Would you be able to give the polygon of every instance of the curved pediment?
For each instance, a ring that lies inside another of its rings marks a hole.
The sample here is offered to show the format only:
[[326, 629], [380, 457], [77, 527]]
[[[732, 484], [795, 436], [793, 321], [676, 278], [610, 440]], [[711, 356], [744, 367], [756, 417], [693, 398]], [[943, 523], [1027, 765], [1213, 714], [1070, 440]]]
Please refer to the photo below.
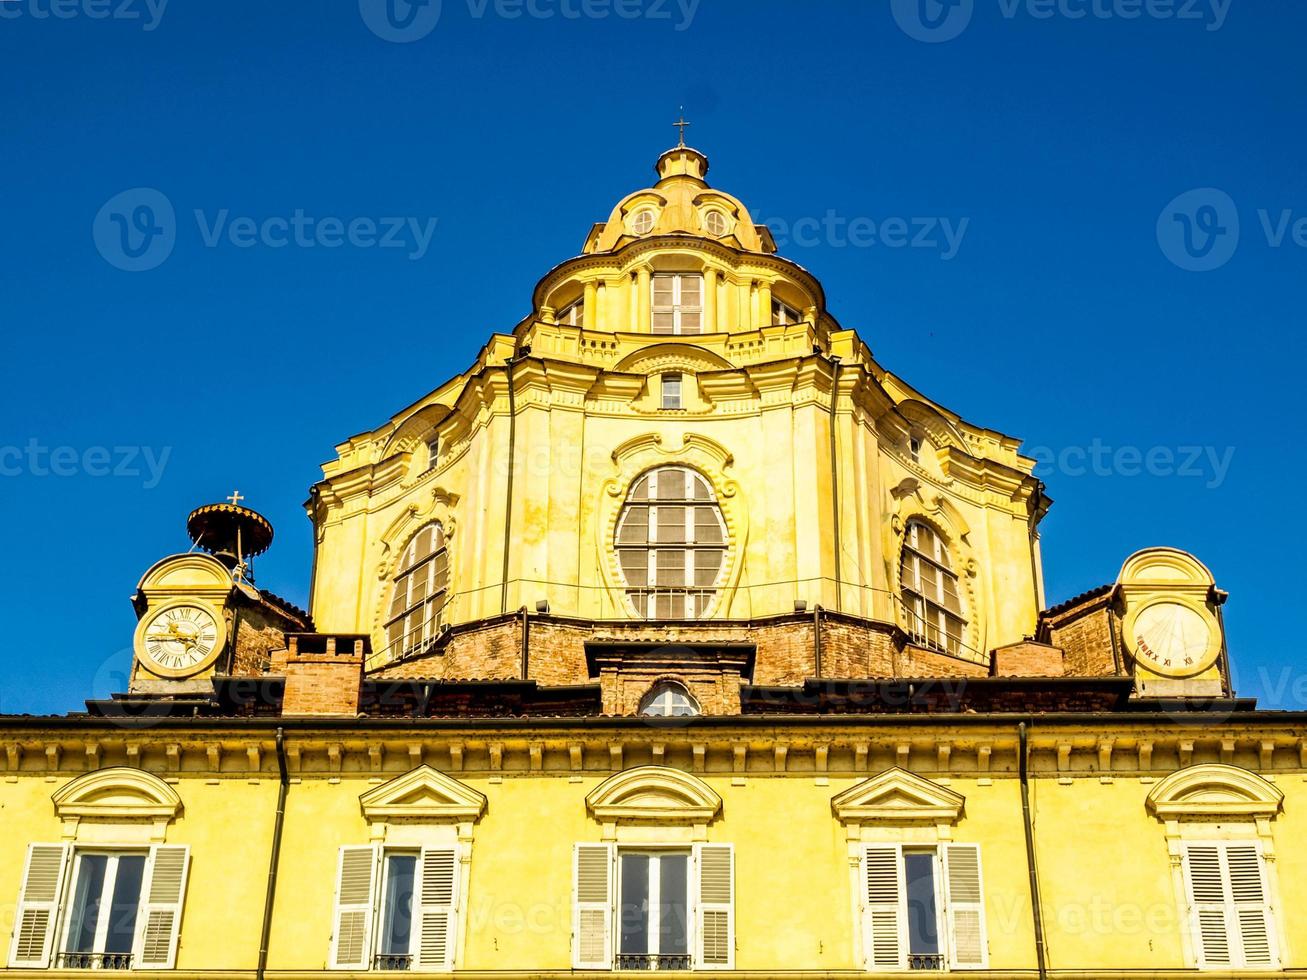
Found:
[[87, 773], [60, 787], [51, 797], [60, 818], [93, 818], [123, 820], [142, 819], [173, 819], [181, 808], [181, 801], [176, 791], [159, 777], [137, 769], [126, 767], [112, 767]]
[[370, 821], [379, 822], [400, 819], [419, 819], [431, 822], [468, 822], [477, 820], [486, 808], [487, 800], [485, 796], [456, 779], [429, 766], [423, 765], [361, 794], [359, 799], [364, 814]]
[[952, 790], [898, 767], [893, 767], [842, 792], [832, 799], [832, 807], [838, 819], [844, 823], [883, 821], [892, 822], [914, 821], [957, 822], [963, 809], [965, 798]]
[[602, 822], [617, 822], [635, 820], [654, 820], [662, 823], [677, 822], [707, 823], [721, 810], [721, 797], [703, 781], [692, 775], [668, 767], [648, 766], [623, 771], [605, 780], [586, 797], [587, 809]]
[[1250, 816], [1274, 817], [1283, 807], [1283, 794], [1281, 790], [1257, 774], [1235, 766], [1210, 764], [1189, 767], [1175, 772], [1155, 785], [1147, 798], [1148, 809], [1161, 819], [1175, 819], [1211, 817]]

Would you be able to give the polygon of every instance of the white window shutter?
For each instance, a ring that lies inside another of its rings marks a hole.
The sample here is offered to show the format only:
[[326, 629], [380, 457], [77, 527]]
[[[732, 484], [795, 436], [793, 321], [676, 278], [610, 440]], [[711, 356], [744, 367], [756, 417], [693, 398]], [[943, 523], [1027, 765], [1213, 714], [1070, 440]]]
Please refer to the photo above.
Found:
[[613, 967], [614, 871], [614, 847], [608, 844], [576, 844], [574, 856], [573, 963], [574, 968], [609, 970]]
[[572, 894], [576, 895], [572, 908], [572, 965], [580, 970], [613, 970], [613, 844], [577, 844], [572, 867]]
[[1262, 855], [1257, 844], [1228, 844], [1225, 850], [1232, 903], [1245, 966], [1278, 967], [1278, 954]]
[[694, 865], [693, 900], [695, 907], [695, 934], [696, 969], [734, 969], [735, 935], [734, 899], [735, 895], [733, 845], [695, 844], [694, 849]]
[[50, 966], [55, 929], [58, 918], [65, 874], [70, 855], [70, 848], [61, 844], [31, 844], [28, 849], [21, 889], [19, 893], [9, 960], [10, 967], [45, 968]]
[[345, 846], [340, 848], [330, 961], [331, 969], [366, 969], [370, 966], [375, 898], [379, 852], [377, 847], [370, 846]]
[[988, 964], [988, 948], [980, 852], [979, 846], [970, 844], [951, 844], [944, 847], [947, 917], [949, 937], [950, 966], [955, 969], [985, 969]]
[[906, 898], [902, 852], [898, 846], [866, 846], [863, 858], [863, 929], [866, 970], [873, 971], [888, 969], [907, 969], [907, 929]]
[[137, 953], [133, 966], [142, 969], [172, 969], [175, 965], [190, 858], [188, 846], [156, 845], [150, 849], [142, 887], [142, 896], [138, 919]]
[[1227, 917], [1227, 892], [1220, 844], [1207, 845], [1191, 845], [1185, 848], [1184, 867], [1190, 902], [1190, 916], [1198, 962], [1200, 967], [1229, 966], [1234, 963], [1231, 939]]
[[457, 935], [458, 892], [460, 872], [457, 849], [450, 847], [425, 848], [422, 853], [415, 919], [417, 923], [418, 945], [415, 969], [428, 971], [449, 971], [453, 969]]

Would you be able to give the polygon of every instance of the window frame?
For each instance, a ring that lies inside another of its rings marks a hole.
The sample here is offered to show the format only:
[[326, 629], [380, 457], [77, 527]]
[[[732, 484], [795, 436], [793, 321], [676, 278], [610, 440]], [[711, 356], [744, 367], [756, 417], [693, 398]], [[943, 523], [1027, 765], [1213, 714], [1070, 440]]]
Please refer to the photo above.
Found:
[[[962, 656], [966, 647], [965, 640], [968, 623], [963, 606], [962, 578], [953, 569], [945, 539], [935, 527], [921, 519], [913, 518], [906, 523], [899, 565], [899, 595], [912, 639], [927, 648], [955, 656]], [[929, 568], [935, 583], [935, 596], [927, 595], [927, 579], [923, 575], [923, 568]], [[923, 530], [932, 538], [933, 553], [920, 544], [918, 532]], [[946, 585], [952, 582], [957, 611], [949, 609]], [[948, 631], [950, 625], [955, 626], [956, 632]], [[910, 567], [911, 577], [906, 574]]]
[[771, 305], [771, 325], [792, 325], [802, 322], [804, 318], [802, 313], [781, 300], [773, 297]]
[[[386, 640], [387, 660], [396, 660], [424, 652], [441, 634], [444, 623], [444, 612], [449, 600], [450, 575], [448, 545], [443, 526], [439, 521], [425, 524], [411, 535], [391, 577], [387, 614], [381, 628]], [[429, 531], [435, 535], [430, 553], [420, 559], [415, 556], [420, 536]], [[421, 599], [414, 601], [412, 584], [418, 572], [423, 570], [427, 572], [426, 591]], [[410, 617], [420, 610], [423, 614], [417, 630], [411, 629], [406, 625]], [[405, 590], [404, 605], [396, 613], [396, 603], [401, 582]], [[401, 626], [398, 642], [391, 636], [395, 625]], [[422, 633], [416, 642], [410, 642], [411, 635], [418, 630]]]
[[[1183, 880], [1184, 926], [1188, 930], [1192, 947], [1194, 968], [1202, 972], [1233, 971], [1273, 971], [1283, 968], [1283, 954], [1279, 939], [1280, 914], [1266, 852], [1260, 839], [1249, 837], [1218, 839], [1184, 839], [1181, 843], [1181, 876]], [[1197, 895], [1191, 853], [1194, 849], [1215, 849], [1218, 853], [1223, 898], [1220, 903], [1200, 900]], [[1230, 867], [1230, 850], [1246, 847], [1254, 852], [1262, 901], [1258, 903], [1239, 900], [1235, 895], [1234, 875]], [[1202, 931], [1200, 906], [1212, 906], [1217, 904], [1222, 906], [1224, 936], [1230, 962], [1210, 961]], [[1261, 911], [1266, 931], [1268, 962], [1248, 962], [1244, 925], [1240, 912], [1254, 905]]]
[[[650, 333], [661, 336], [696, 336], [704, 334], [704, 301], [705, 279], [702, 271], [694, 272], [657, 272], [650, 276], [650, 306], [651, 312]], [[698, 281], [698, 305], [685, 302], [685, 285], [690, 280]], [[669, 304], [659, 305], [658, 299], [659, 283], [671, 281], [671, 300]], [[662, 329], [655, 323], [660, 315], [671, 315], [671, 326]], [[686, 323], [687, 317], [698, 317], [692, 329], [687, 329]]]
[[[655, 229], [657, 222], [657, 210], [648, 206], [637, 209], [631, 216], [630, 230], [634, 235], [641, 236], [648, 235]], [[642, 222], [647, 218], [648, 220], [647, 226], [642, 227]]]
[[[693, 848], [689, 846], [679, 847], [660, 844], [621, 844], [615, 850], [614, 909], [615, 913], [613, 953], [613, 970], [638, 970], [642, 972], [658, 972], [671, 969], [687, 970], [692, 968], [697, 940], [694, 919], [693, 887], [694, 883]], [[624, 934], [623, 920], [625, 884], [623, 870], [623, 857], [636, 854], [657, 859], [659, 870], [662, 858], [679, 857], [685, 860], [685, 952], [664, 954], [656, 948], [660, 945], [659, 927], [662, 920], [662, 903], [658, 903], [659, 914], [654, 916], [655, 898], [661, 899], [661, 874], [655, 875], [653, 871], [654, 863], [650, 862], [645, 899], [650, 911], [646, 925], [646, 950], [642, 953], [623, 953], [620, 948]], [[623, 965], [622, 960], [626, 956], [650, 958], [654, 965], [642, 966]], [[662, 966], [657, 960], [664, 955], [684, 960], [684, 965]]]
[[[981, 848], [978, 843], [941, 840], [934, 843], [913, 841], [885, 842], [865, 842], [860, 846], [856, 875], [858, 923], [862, 969], [874, 972], [963, 972], [989, 969], [988, 929], [986, 920]], [[907, 858], [909, 854], [931, 854], [932, 893], [935, 904], [936, 953], [914, 953], [911, 949], [911, 907], [908, 892]], [[869, 855], [871, 851], [892, 852], [896, 879], [896, 899], [893, 903], [870, 902]], [[978, 902], [953, 899], [950, 849], [974, 851]], [[897, 963], [874, 959], [872, 915], [884, 915], [891, 907], [895, 910]], [[975, 911], [979, 960], [971, 963], [960, 962], [954, 916], [959, 911]]]
[[[637, 713], [640, 717], [667, 718], [698, 717], [703, 712], [698, 701], [690, 692], [686, 686], [676, 681], [663, 680], [656, 682], [641, 699]], [[678, 694], [683, 697], [690, 710], [685, 712], [651, 712], [647, 709], [665, 695]]]
[[[729, 528], [715, 488], [707, 476], [690, 466], [673, 464], [647, 470], [634, 479], [619, 510], [615, 524], [613, 545], [618, 570], [630, 610], [641, 619], [660, 621], [709, 619], [721, 593], [730, 551]], [[668, 526], [684, 528], [683, 541], [659, 541], [659, 519], [663, 512], [680, 509], [681, 522], [672, 522]], [[646, 519], [643, 542], [624, 542], [623, 537], [630, 515], [637, 508], [643, 508]], [[685, 481], [681, 497], [661, 498], [660, 474], [679, 473]], [[644, 553], [644, 585], [632, 585], [627, 573], [628, 568], [627, 553]], [[701, 555], [717, 554], [716, 568], [711, 584], [697, 584]], [[718, 540], [697, 541], [701, 529], [698, 515], [700, 511], [712, 513]], [[681, 584], [660, 586], [660, 572], [678, 573]], [[646, 483], [645, 499], [637, 499], [633, 496], [642, 483]], [[701, 500], [695, 497], [695, 480], [707, 494]]]
[[[149, 847], [116, 846], [74, 847], [67, 868], [67, 897], [63, 904], [52, 958], [58, 969], [97, 969], [136, 970], [146, 901], [149, 869]], [[136, 896], [131, 947], [126, 953], [119, 951], [108, 952], [104, 948], [107, 942], [110, 921], [114, 913], [113, 899], [122, 857], [138, 857], [142, 859], [141, 876]], [[75, 915], [77, 887], [86, 857], [107, 857], [106, 869], [100, 890], [96, 929], [90, 950], [68, 950]], [[67, 957], [86, 957], [88, 964], [100, 960], [99, 966], [69, 966], [66, 962]], [[103, 966], [105, 958], [126, 956], [127, 966]]]
[[667, 372], [660, 375], [661, 410], [678, 411], [684, 410], [684, 375], [680, 372]]
[[582, 297], [572, 302], [558, 312], [556, 319], [559, 324], [580, 327], [584, 327], [584, 298]]
[[[373, 932], [370, 970], [388, 972], [416, 969], [417, 951], [415, 947], [417, 938], [418, 912], [417, 894], [422, 872], [422, 851], [421, 847], [397, 846], [389, 847], [383, 846], [379, 852], [376, 907], [372, 926]], [[389, 907], [387, 900], [392, 873], [391, 859], [399, 857], [414, 857], [412, 886], [408, 895], [409, 907], [409, 940], [407, 953], [385, 952], [380, 949], [386, 939]], [[379, 967], [378, 962], [387, 957], [393, 959], [407, 958], [408, 967]]]

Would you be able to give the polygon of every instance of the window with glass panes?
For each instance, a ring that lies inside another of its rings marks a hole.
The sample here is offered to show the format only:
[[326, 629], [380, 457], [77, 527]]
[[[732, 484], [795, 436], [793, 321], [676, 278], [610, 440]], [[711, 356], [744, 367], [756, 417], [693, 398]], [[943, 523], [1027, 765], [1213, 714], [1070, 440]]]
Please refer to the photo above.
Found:
[[110, 853], [79, 852], [74, 862], [73, 889], [66, 924], [65, 938], [57, 966], [74, 969], [127, 969], [131, 968], [147, 853]]
[[652, 304], [652, 332], [656, 334], [698, 334], [702, 332], [703, 314], [703, 277], [699, 274], [660, 274], [652, 276], [653, 299]]
[[411, 539], [397, 567], [386, 626], [388, 651], [391, 657], [403, 656], [421, 649], [437, 636], [448, 591], [448, 556], [442, 529], [437, 523], [423, 528]]
[[584, 326], [584, 305], [582, 300], [578, 299], [559, 312], [557, 319], [560, 324], [578, 326]]
[[687, 970], [691, 967], [689, 905], [689, 852], [619, 851], [619, 944], [616, 967], [620, 970]]
[[784, 303], [777, 300], [773, 300], [772, 307], [772, 322], [776, 325], [789, 325], [797, 323], [801, 320], [801, 315], [798, 311]]
[[701, 474], [684, 467], [667, 467], [648, 472], [633, 485], [618, 521], [616, 547], [627, 588], [628, 597], [637, 615], [659, 619], [699, 618], [705, 615], [715, 597], [718, 580], [723, 568], [727, 544], [724, 520], [710, 484]]
[[668, 373], [661, 376], [661, 407], [665, 410], [679, 410], [683, 408], [683, 376], [679, 373]]
[[902, 553], [900, 587], [910, 632], [916, 641], [932, 648], [955, 654], [962, 653], [962, 638], [965, 626], [960, 600], [958, 576], [953, 572], [944, 543], [936, 531], [922, 522], [914, 521], [908, 524]]

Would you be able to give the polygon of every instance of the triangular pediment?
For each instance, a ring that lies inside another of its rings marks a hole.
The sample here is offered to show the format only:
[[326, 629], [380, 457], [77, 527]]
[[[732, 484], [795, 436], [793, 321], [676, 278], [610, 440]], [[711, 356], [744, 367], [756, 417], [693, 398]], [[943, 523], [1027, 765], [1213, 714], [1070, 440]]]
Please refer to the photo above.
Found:
[[832, 799], [832, 807], [837, 817], [844, 823], [881, 821], [897, 822], [910, 821], [955, 822], [960, 817], [965, 801], [963, 796], [948, 788], [898, 767], [893, 767], [842, 792]]
[[487, 801], [485, 796], [456, 779], [429, 766], [423, 765], [369, 790], [360, 796], [360, 803], [365, 816], [374, 821], [401, 819], [421, 819], [433, 822], [460, 822], [475, 821], [484, 812]]
[[587, 807], [596, 818], [606, 823], [639, 820], [653, 820], [666, 823], [673, 822], [708, 823], [721, 809], [721, 798], [711, 787], [693, 775], [669, 767], [647, 766], [623, 771], [610, 777], [593, 790], [586, 798]]

